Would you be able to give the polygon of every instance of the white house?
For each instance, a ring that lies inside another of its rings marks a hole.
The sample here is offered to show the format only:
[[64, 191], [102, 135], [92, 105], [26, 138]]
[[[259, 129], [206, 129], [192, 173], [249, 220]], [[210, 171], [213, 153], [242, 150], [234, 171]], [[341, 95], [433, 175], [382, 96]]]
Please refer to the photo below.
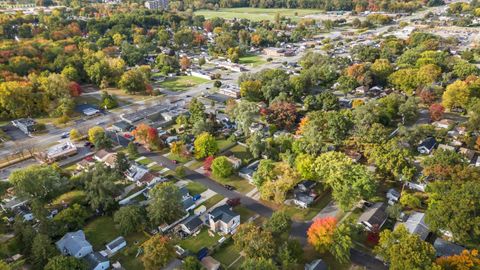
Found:
[[236, 213], [231, 210], [230, 206], [226, 205], [221, 206], [217, 207], [211, 211], [208, 215], [209, 225], [212, 231], [225, 234], [229, 234], [234, 233], [237, 228], [240, 224], [240, 215]]
[[106, 247], [107, 251], [111, 254], [113, 254], [117, 252], [123, 248], [126, 247], [127, 244], [125, 239], [121, 236], [118, 237], [106, 245]]
[[65, 234], [60, 240], [55, 243], [59, 251], [64, 255], [69, 255], [78, 258], [82, 258], [89, 254], [93, 252], [92, 245], [86, 240], [84, 232], [82, 230], [78, 230], [78, 231]]

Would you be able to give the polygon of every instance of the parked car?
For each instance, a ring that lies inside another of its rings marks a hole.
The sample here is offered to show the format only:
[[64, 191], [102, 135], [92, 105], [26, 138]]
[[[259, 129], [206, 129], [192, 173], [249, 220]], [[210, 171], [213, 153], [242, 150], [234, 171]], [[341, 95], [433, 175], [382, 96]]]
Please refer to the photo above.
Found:
[[239, 198], [232, 198], [228, 199], [226, 203], [231, 207], [233, 207], [237, 206], [241, 204], [241, 198], [237, 197]]
[[197, 194], [192, 197], [193, 201], [199, 201], [197, 200], [201, 199], [201, 195], [199, 194]]
[[224, 187], [228, 190], [233, 190], [236, 188], [230, 185], [224, 185]]
[[69, 137], [69, 135], [70, 137], [69, 132], [63, 132], [61, 136], [62, 139], [65, 139]]

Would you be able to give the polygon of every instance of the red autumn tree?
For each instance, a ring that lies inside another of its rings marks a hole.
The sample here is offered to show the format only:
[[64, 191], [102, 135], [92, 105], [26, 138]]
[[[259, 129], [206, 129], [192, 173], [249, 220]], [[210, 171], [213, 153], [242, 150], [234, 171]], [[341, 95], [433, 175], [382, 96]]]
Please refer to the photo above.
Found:
[[214, 157], [212, 156], [210, 156], [206, 158], [203, 165], [205, 171], [209, 171], [211, 170], [211, 166], [214, 159]]
[[436, 97], [433, 91], [429, 89], [423, 89], [420, 93], [419, 95], [422, 102], [422, 103], [427, 104], [432, 104], [434, 101]]
[[213, 23], [209, 20], [208, 20], [203, 23], [203, 27], [206, 32], [212, 32], [213, 28]]
[[367, 237], [367, 243], [368, 243], [373, 246], [377, 245], [379, 241], [379, 234], [380, 232], [379, 227], [376, 223], [368, 234]]
[[191, 63], [190, 59], [186, 56], [183, 56], [179, 61], [180, 67], [181, 65], [182, 70], [185, 70], [189, 68], [191, 64]]
[[294, 127], [297, 115], [297, 111], [295, 105], [296, 104], [285, 102], [274, 102], [268, 109], [266, 118], [268, 122], [277, 126], [277, 128], [290, 130]]
[[333, 243], [333, 238], [337, 222], [336, 218], [332, 217], [326, 217], [324, 218], [318, 218], [314, 220], [314, 221], [307, 231], [307, 235], [308, 243], [312, 245], [316, 250], [322, 253], [327, 251], [328, 247]]
[[445, 109], [441, 104], [435, 103], [437, 104], [432, 104], [429, 109], [431, 119], [434, 121], [436, 121], [440, 120], [443, 116]]
[[132, 134], [135, 136], [135, 140], [141, 143], [147, 143], [147, 138], [149, 130], [151, 128], [149, 125], [142, 123], [138, 125], [135, 130], [132, 131]]
[[71, 82], [69, 85], [70, 91], [71, 96], [73, 97], [77, 97], [81, 95], [82, 94], [82, 90], [80, 85], [79, 84], [75, 82]]

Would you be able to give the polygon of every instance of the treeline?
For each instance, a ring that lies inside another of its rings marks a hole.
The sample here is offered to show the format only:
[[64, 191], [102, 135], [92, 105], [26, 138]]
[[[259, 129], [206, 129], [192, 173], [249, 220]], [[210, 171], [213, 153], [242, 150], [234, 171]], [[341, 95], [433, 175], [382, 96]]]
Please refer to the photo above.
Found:
[[[425, 5], [430, 6], [440, 5], [444, 4], [444, 0], [406, 0], [402, 1], [386, 0], [300, 0], [220, 0], [200, 1], [188, 0], [183, 2], [185, 8], [227, 8], [244, 7], [267, 8], [294, 8], [319, 9], [329, 11], [337, 10], [363, 12], [364, 11], [378, 11], [401, 12], [411, 12], [416, 10]], [[171, 3], [176, 7], [179, 1], [175, 1]]]

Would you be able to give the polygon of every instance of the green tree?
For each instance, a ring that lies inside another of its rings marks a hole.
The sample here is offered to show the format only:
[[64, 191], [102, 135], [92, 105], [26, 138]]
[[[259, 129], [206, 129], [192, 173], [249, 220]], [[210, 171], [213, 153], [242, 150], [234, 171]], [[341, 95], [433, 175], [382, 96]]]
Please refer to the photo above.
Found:
[[303, 249], [302, 245], [297, 241], [299, 240], [288, 240], [290, 241], [283, 242], [283, 243], [279, 248], [278, 253], [277, 251], [277, 256], [283, 269], [293, 269], [299, 262], [299, 258], [301, 258], [303, 254]]
[[257, 103], [246, 101], [247, 100], [243, 100], [235, 106], [233, 110], [233, 117], [235, 120], [237, 124], [239, 129], [242, 130], [244, 134], [248, 134], [250, 133], [249, 128], [252, 123], [257, 116], [259, 110], [256, 104]]
[[9, 181], [14, 187], [17, 194], [30, 198], [33, 198], [45, 201], [51, 198], [57, 194], [65, 184], [65, 179], [60, 174], [60, 173], [51, 166], [43, 165], [32, 165], [26, 168], [14, 171], [9, 177]]
[[82, 136], [78, 130], [74, 128], [75, 129], [71, 129], [69, 135], [71, 140], [76, 141], [78, 141]]
[[263, 137], [261, 133], [259, 132], [254, 132], [247, 140], [247, 144], [249, 152], [251, 153], [254, 158], [259, 158], [264, 151], [265, 149], [265, 144], [263, 141]]
[[393, 231], [385, 230], [380, 233], [380, 237], [379, 244], [375, 247], [374, 252], [380, 256], [390, 264], [390, 269], [394, 270], [413, 269], [431, 269], [435, 258], [435, 250], [431, 244], [420, 239], [418, 235], [409, 233], [403, 225], [401, 225]]
[[257, 170], [253, 173], [253, 183], [258, 187], [262, 187], [263, 183], [274, 180], [276, 178], [276, 174], [274, 170], [275, 168], [275, 162], [269, 159], [261, 159], [259, 163]]
[[97, 209], [103, 211], [109, 211], [116, 207], [117, 203], [115, 197], [119, 195], [120, 191], [120, 187], [115, 184], [119, 177], [117, 173], [112, 169], [102, 164], [97, 164], [94, 169], [89, 171], [82, 176], [83, 180], [85, 184], [85, 190], [88, 202], [92, 209]]
[[274, 270], [278, 269], [274, 262], [273, 262], [271, 258], [267, 259], [268, 258], [247, 258], [242, 264], [240, 267], [241, 270]]
[[133, 159], [137, 157], [139, 153], [138, 152], [137, 146], [136, 146], [134, 142], [129, 142], [129, 144], [127, 146], [127, 152], [131, 160], [132, 159]]
[[403, 192], [401, 197], [400, 199], [400, 203], [403, 207], [407, 207], [411, 209], [415, 209], [420, 207], [421, 206], [421, 202], [419, 198], [411, 194]]
[[264, 228], [272, 233], [272, 235], [277, 236], [281, 235], [282, 233], [289, 232], [290, 230], [291, 225], [292, 221], [291, 219], [285, 211], [277, 211], [272, 214], [272, 215], [267, 221], [264, 226]]
[[130, 163], [125, 153], [123, 152], [117, 152], [116, 158], [115, 161], [115, 167], [116, 171], [122, 174], [129, 169], [130, 165]]
[[215, 158], [212, 163], [211, 169], [214, 176], [222, 178], [226, 178], [230, 176], [233, 172], [234, 171], [233, 164], [229, 161], [227, 157], [223, 156], [222, 156]]
[[147, 212], [150, 220], [156, 224], [170, 223], [176, 220], [181, 217], [185, 214], [182, 201], [182, 196], [179, 190], [179, 188], [172, 183], [167, 182], [156, 185], [153, 189], [150, 190], [149, 195], [151, 199], [151, 203], [147, 207]]
[[0, 270], [12, 270], [12, 269], [9, 264], [8, 264], [2, 260], [0, 260]]
[[157, 234], [149, 239], [142, 245], [143, 247], [144, 253], [141, 259], [146, 270], [155, 270], [163, 268], [173, 258], [175, 254], [174, 248], [171, 242], [168, 237]]
[[60, 255], [49, 259], [48, 263], [47, 264], [44, 269], [45, 270], [63, 270], [67, 269], [72, 270], [87, 270], [88, 266], [86, 262], [71, 256], [66, 256]]
[[122, 75], [118, 84], [121, 89], [128, 93], [142, 93], [146, 91], [147, 87], [148, 80], [147, 79], [142, 72], [138, 69], [131, 69]]
[[199, 121], [203, 121], [206, 119], [205, 114], [205, 108], [204, 104], [197, 99], [193, 97], [189, 105], [189, 110], [190, 116], [189, 120], [191, 124], [193, 124]]
[[33, 264], [34, 264], [36, 268], [41, 269], [48, 263], [48, 259], [56, 255], [57, 251], [53, 245], [51, 239], [46, 235], [41, 234], [37, 234], [33, 239], [32, 246], [32, 252], [31, 250]]
[[123, 235], [127, 235], [133, 232], [142, 230], [145, 222], [145, 215], [142, 208], [138, 206], [134, 205], [129, 205], [131, 206], [126, 206], [122, 207], [117, 211], [115, 213], [113, 218], [118, 227], [120, 231]]
[[417, 69], [409, 68], [404, 68], [406, 69], [401, 69], [396, 71], [393, 73], [388, 77], [388, 81], [397, 89], [404, 91], [407, 95], [412, 95], [414, 90], [418, 87], [417, 73], [418, 71]]
[[345, 263], [350, 260], [350, 250], [353, 244], [351, 237], [351, 232], [350, 225], [345, 223], [341, 223], [335, 230], [333, 236], [333, 244], [329, 248], [329, 252], [335, 257], [338, 262]]
[[453, 84], [448, 85], [442, 97], [442, 104], [445, 108], [449, 109], [456, 108], [465, 108], [465, 107], [469, 100], [470, 94], [470, 90], [466, 82], [457, 80]]
[[247, 258], [269, 258], [273, 256], [275, 251], [275, 244], [272, 235], [269, 231], [263, 230], [251, 222], [242, 224], [238, 227], [237, 231], [233, 236], [235, 246], [246, 254]]
[[85, 208], [78, 204], [73, 204], [73, 205], [59, 212], [53, 219], [53, 220], [57, 225], [59, 229], [59, 232], [64, 233], [70, 231], [77, 230], [83, 227], [87, 218], [89, 217], [89, 213], [87, 212]]
[[94, 144], [95, 144], [95, 140], [96, 142], [100, 136], [105, 133], [105, 131], [102, 127], [98, 126], [94, 126], [88, 130], [88, 137], [90, 142]]
[[202, 159], [206, 157], [215, 155], [219, 150], [218, 145], [215, 139], [212, 135], [207, 132], [205, 132], [196, 137], [196, 138], [194, 142], [195, 152], [195, 158], [200, 159]]
[[307, 154], [301, 154], [299, 155], [298, 155], [295, 161], [295, 167], [297, 171], [298, 172], [299, 172], [303, 179], [314, 180], [316, 177], [314, 165], [316, 159], [312, 156]]
[[202, 270], [203, 268], [203, 266], [198, 259], [194, 256], [187, 256], [183, 261], [182, 269], [185, 270]]
[[263, 100], [263, 95], [261, 91], [262, 85], [261, 81], [257, 80], [249, 80], [242, 82], [240, 85], [240, 93], [242, 97], [250, 101], [258, 101], [256, 102]]

